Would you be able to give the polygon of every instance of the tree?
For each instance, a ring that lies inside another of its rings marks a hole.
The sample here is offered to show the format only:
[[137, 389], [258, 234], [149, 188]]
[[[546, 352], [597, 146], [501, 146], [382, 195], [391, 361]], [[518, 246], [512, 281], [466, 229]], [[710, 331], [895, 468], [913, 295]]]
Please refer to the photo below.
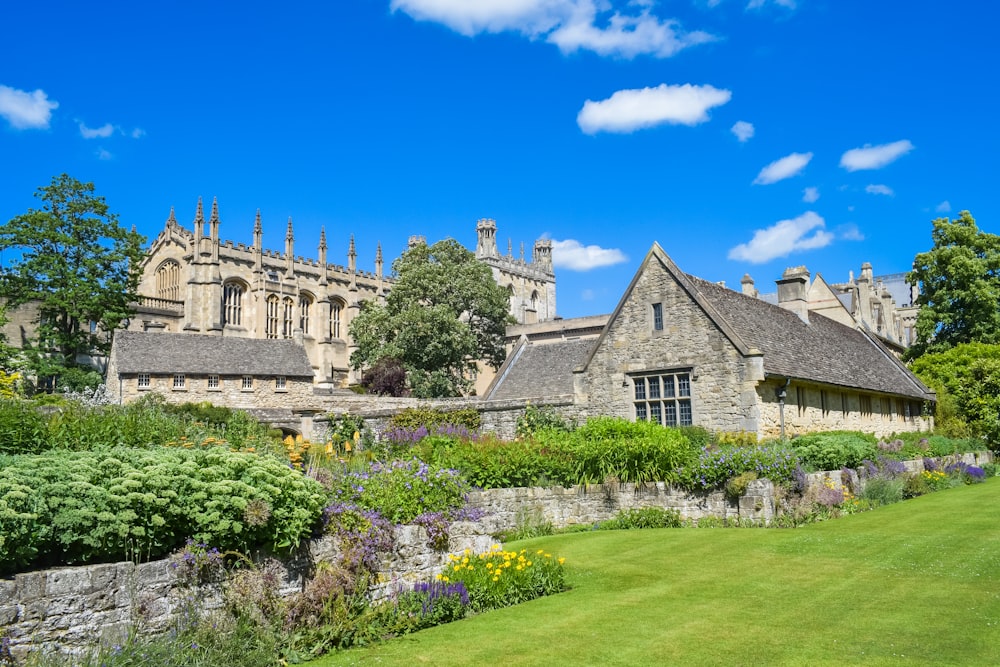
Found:
[[985, 438], [995, 452], [1000, 445], [1000, 345], [979, 343], [958, 344], [945, 352], [925, 354], [913, 362], [912, 370], [922, 381], [937, 392], [937, 411], [935, 421], [935, 430], [951, 436], [973, 436]]
[[913, 271], [908, 274], [907, 280], [922, 287], [916, 303], [920, 306], [916, 324], [917, 341], [906, 353], [910, 360], [923, 354], [942, 352], [960, 344], [973, 342], [1000, 343], [1000, 236], [982, 232], [969, 212], [963, 210], [957, 219], [940, 218], [933, 221], [933, 249], [915, 256]]
[[43, 202], [41, 209], [31, 209], [0, 226], [0, 251], [13, 251], [16, 258], [0, 270], [0, 294], [9, 309], [31, 302], [38, 303], [40, 318], [33, 338], [27, 341], [26, 352], [31, 369], [38, 381], [60, 378], [72, 379], [71, 384], [90, 381], [85, 359], [94, 354], [105, 355], [110, 351], [110, 334], [130, 313], [130, 304], [136, 300], [144, 237], [122, 228], [102, 197], [95, 195], [93, 183], [82, 183], [65, 174], [53, 178], [50, 185], [39, 188], [35, 196]]
[[467, 392], [472, 384], [468, 378], [478, 359], [497, 369], [505, 359], [504, 338], [507, 324], [513, 321], [509, 314], [508, 292], [494, 281], [491, 269], [477, 260], [473, 253], [454, 240], [448, 239], [429, 246], [422, 244], [412, 247], [393, 263], [392, 270], [397, 279], [384, 304], [367, 302], [348, 328], [357, 348], [350, 358], [354, 369], [373, 367], [379, 360], [387, 357], [400, 360], [405, 368], [413, 395], [420, 397], [456, 396]]

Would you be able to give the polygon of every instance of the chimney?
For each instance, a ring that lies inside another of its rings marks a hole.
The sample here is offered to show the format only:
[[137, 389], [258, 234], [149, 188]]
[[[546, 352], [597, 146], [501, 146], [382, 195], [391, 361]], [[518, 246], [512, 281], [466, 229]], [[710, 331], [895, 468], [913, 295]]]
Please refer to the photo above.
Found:
[[741, 280], [742, 292], [745, 295], [756, 298], [758, 295], [758, 291], [756, 290], [754, 281], [750, 275], [747, 272]]
[[808, 324], [808, 290], [810, 274], [805, 266], [786, 268], [781, 279], [776, 281], [778, 290], [778, 306], [795, 313], [804, 323]]

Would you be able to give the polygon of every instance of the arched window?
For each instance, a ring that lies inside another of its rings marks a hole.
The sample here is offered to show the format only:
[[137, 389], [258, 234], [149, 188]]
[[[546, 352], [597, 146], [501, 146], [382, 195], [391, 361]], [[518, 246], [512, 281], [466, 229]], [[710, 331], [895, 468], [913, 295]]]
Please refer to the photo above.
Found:
[[266, 304], [266, 313], [265, 332], [266, 338], [271, 339], [278, 338], [279, 312], [279, 297], [273, 294], [267, 297]]
[[330, 336], [333, 338], [338, 339], [342, 338], [342, 328], [343, 302], [336, 300], [331, 301], [330, 322]]
[[226, 282], [223, 287], [223, 304], [222, 308], [223, 320], [223, 325], [229, 325], [240, 326], [242, 323], [242, 301], [244, 293], [244, 288], [242, 284], [238, 282]]
[[303, 294], [299, 298], [299, 326], [305, 336], [310, 333], [310, 323], [311, 309], [313, 301], [311, 297]]
[[294, 320], [294, 300], [290, 297], [285, 297], [283, 301], [283, 325], [282, 332], [284, 338], [291, 338], [292, 336]]
[[530, 299], [530, 308], [533, 310], [537, 310], [538, 292], [536, 291], [532, 291]]
[[157, 297], [176, 301], [180, 300], [180, 266], [175, 260], [168, 260], [161, 265], [157, 270], [155, 276], [155, 286]]

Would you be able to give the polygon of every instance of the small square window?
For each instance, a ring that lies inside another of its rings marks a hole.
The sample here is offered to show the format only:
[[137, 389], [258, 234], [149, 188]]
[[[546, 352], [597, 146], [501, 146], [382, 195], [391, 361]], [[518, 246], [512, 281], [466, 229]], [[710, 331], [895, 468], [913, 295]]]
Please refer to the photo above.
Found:
[[207, 381], [207, 388], [210, 390], [218, 390], [220, 387], [219, 376], [214, 374], [208, 376]]
[[277, 376], [275, 379], [275, 391], [286, 391], [286, 378], [283, 376]]
[[186, 388], [186, 379], [184, 374], [174, 374], [172, 387], [176, 390], [182, 390]]
[[253, 389], [253, 377], [247, 375], [242, 377], [242, 390], [247, 391]]
[[150, 375], [147, 373], [139, 373], [137, 377], [137, 389], [150, 389]]

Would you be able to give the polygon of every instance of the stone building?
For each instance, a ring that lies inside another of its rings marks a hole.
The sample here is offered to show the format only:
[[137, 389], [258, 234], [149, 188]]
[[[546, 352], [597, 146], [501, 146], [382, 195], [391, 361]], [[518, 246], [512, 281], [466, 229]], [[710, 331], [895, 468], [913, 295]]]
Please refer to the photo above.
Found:
[[[143, 262], [137, 311], [130, 324], [129, 330], [272, 340], [294, 338], [301, 342], [309, 358], [316, 387], [341, 387], [356, 379], [348, 364], [354, 346], [348, 334], [349, 325], [365, 301], [384, 299], [394, 280], [385, 275], [381, 245], [376, 246], [374, 272], [359, 271], [353, 235], [347, 249], [347, 266], [328, 263], [325, 229], [320, 231], [316, 260], [296, 256], [292, 219], [288, 219], [284, 252], [262, 248], [262, 223], [259, 210], [253, 225], [253, 245], [221, 240], [218, 205], [214, 200], [207, 221], [199, 199], [191, 232], [178, 223], [172, 208], [163, 230], [153, 241]], [[552, 270], [551, 241], [536, 241], [533, 262], [497, 255], [494, 220], [478, 222], [479, 242], [476, 255], [492, 269], [498, 281], [511, 292], [511, 313], [520, 321], [546, 320], [555, 317], [555, 277]], [[414, 237], [409, 242], [423, 242], [423, 237]]]
[[[882, 342], [895, 352], [900, 353], [916, 341], [915, 324], [919, 307], [916, 302], [919, 288], [906, 282], [906, 273], [901, 273], [873, 276], [872, 264], [864, 262], [857, 280], [851, 270], [847, 283], [827, 283], [818, 273], [808, 286], [808, 307], [811, 312], [818, 312], [844, 324], [863, 327], [881, 338]], [[760, 293], [756, 290], [753, 279], [747, 273], [741, 281], [743, 293], [777, 304], [777, 293]], [[809, 275], [805, 267], [798, 267], [796, 271]]]
[[531, 260], [526, 262], [522, 243], [519, 256], [514, 258], [512, 245], [509, 240], [506, 257], [499, 254], [496, 241], [496, 222], [491, 219], [480, 219], [477, 224], [477, 240], [476, 258], [490, 267], [498, 284], [507, 288], [510, 296], [510, 310], [518, 324], [528, 324], [556, 319], [556, 282], [553, 269], [551, 240], [541, 238], [535, 242]]
[[151, 393], [157, 393], [170, 403], [207, 402], [233, 408], [253, 410], [293, 406], [304, 408], [314, 403], [313, 369], [302, 345], [291, 339], [252, 339], [195, 334], [181, 335], [135, 331], [117, 331], [113, 339], [106, 380], [109, 393], [120, 402], [129, 402]]
[[778, 304], [772, 304], [683, 273], [655, 243], [597, 339], [577, 338], [549, 342], [520, 340], [486, 395], [495, 400], [572, 391], [576, 406], [584, 406], [587, 414], [654, 420], [669, 425], [700, 425], [714, 431], [748, 431], [763, 437], [836, 429], [862, 430], [883, 435], [932, 427], [924, 408], [935, 397], [894, 355], [874, 333], [809, 310], [809, 273], [794, 268], [778, 281]]

